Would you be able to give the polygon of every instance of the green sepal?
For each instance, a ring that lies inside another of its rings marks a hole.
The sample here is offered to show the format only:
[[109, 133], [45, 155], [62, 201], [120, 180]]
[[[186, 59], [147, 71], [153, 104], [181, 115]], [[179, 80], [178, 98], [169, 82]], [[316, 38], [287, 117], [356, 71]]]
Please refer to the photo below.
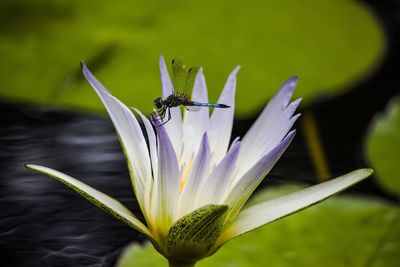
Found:
[[152, 243], [156, 243], [146, 225], [145, 225], [131, 212], [122, 204], [117, 200], [70, 176], [53, 169], [46, 167], [33, 164], [25, 164], [25, 167], [31, 170], [39, 172], [45, 174], [54, 179], [64, 184], [82, 196], [95, 205], [124, 223], [147, 236]]
[[218, 238], [223, 229], [225, 217], [228, 210], [228, 205], [206, 205], [186, 215], [178, 220], [170, 229], [167, 238], [167, 245], [168, 259], [177, 262], [195, 262], [202, 258], [206, 257], [209, 253], [210, 248]]

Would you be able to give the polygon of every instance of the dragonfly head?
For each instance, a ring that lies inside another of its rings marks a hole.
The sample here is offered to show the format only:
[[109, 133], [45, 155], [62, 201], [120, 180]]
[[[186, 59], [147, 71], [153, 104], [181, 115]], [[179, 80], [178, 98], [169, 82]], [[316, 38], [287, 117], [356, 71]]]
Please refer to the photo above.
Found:
[[153, 102], [154, 106], [158, 109], [161, 109], [162, 108], [164, 103], [163, 102], [162, 98], [160, 97], [156, 98]]

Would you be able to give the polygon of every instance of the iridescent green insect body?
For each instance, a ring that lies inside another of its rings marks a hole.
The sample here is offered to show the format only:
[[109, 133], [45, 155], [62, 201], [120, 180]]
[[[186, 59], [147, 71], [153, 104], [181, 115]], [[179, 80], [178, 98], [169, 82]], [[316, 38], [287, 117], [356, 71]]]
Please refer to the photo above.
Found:
[[183, 105], [188, 111], [198, 111], [202, 107], [225, 108], [230, 108], [230, 106], [224, 104], [216, 103], [206, 103], [198, 102], [190, 100], [190, 93], [193, 87], [196, 76], [199, 69], [198, 67], [192, 67], [186, 72], [185, 66], [182, 61], [175, 59], [172, 62], [173, 90], [172, 94], [167, 97], [168, 98], [163, 99], [160, 97], [156, 98], [153, 102], [154, 105], [157, 109], [158, 114], [163, 121], [168, 114], [167, 120], [163, 124], [167, 123], [171, 118], [170, 108], [177, 107]]

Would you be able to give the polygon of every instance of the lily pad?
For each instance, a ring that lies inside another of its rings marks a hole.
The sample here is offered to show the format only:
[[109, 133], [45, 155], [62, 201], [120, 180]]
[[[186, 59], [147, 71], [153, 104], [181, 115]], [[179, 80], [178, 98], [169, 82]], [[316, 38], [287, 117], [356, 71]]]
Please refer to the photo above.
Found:
[[385, 112], [375, 118], [370, 127], [366, 144], [367, 148], [368, 157], [376, 172], [378, 180], [386, 189], [395, 194], [400, 195], [400, 167], [399, 162], [400, 140], [400, 97], [396, 97], [388, 106]]
[[27, 0], [2, 0], [0, 6], [0, 95], [4, 99], [102, 110], [102, 106], [82, 77], [79, 68], [79, 60], [85, 60], [96, 75], [121, 100], [148, 113], [152, 111], [152, 100], [160, 95], [160, 83], [157, 67], [159, 54], [164, 54], [168, 61], [174, 57], [182, 58], [190, 65], [203, 65], [210, 90], [210, 101], [215, 101], [230, 71], [239, 63], [243, 66], [238, 83], [237, 112], [242, 115], [248, 114], [262, 106], [276, 91], [285, 79], [296, 73], [302, 78], [296, 94], [310, 102], [316, 94], [336, 94], [375, 69], [384, 54], [385, 46], [384, 36], [377, 19], [369, 9], [358, 1], [349, 0], [305, 1], [244, 1], [235, 0], [227, 2], [221, 1], [129, 1], [115, 0], [112, 5], [106, 0], [75, 1]]
[[[199, 262], [197, 266], [230, 266], [234, 267], [267, 266], [330, 266], [334, 267], [341, 266], [398, 266], [400, 243], [400, 212], [397, 206], [390, 205], [382, 201], [352, 196], [336, 196], [322, 203], [276, 222], [253, 231], [227, 243], [214, 255]], [[149, 244], [144, 246], [133, 244], [126, 249], [119, 261], [118, 267], [167, 266], [167, 262]], [[265, 190], [254, 201], [258, 202], [295, 189], [291, 187], [278, 190]]]

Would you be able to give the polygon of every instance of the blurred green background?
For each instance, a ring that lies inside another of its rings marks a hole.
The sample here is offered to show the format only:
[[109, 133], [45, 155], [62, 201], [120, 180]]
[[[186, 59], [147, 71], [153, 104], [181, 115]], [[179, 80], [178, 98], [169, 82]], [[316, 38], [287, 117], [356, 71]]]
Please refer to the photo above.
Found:
[[295, 74], [299, 75], [301, 80], [295, 94], [310, 102], [318, 95], [331, 95], [342, 91], [356, 83], [376, 68], [385, 52], [385, 39], [378, 20], [366, 6], [357, 1], [345, 0], [332, 0], [320, 1], [302, 0], [260, 1], [254, 0], [244, 1], [121, 1], [89, 0], [85, 1], [57, 0], [1, 0], [0, 8], [0, 96], [5, 99], [99, 110], [104, 109], [82, 77], [79, 68], [79, 61], [84, 60], [98, 77], [116, 96], [129, 105], [137, 107], [145, 113], [151, 112], [153, 99], [161, 93], [158, 69], [158, 57], [162, 53], [168, 62], [177, 57], [184, 59], [187, 65], [203, 66], [209, 88], [211, 100], [215, 101], [229, 73], [239, 63], [242, 67], [238, 80], [237, 103], [237, 116], [246, 116], [258, 111], [286, 79]]
[[[68, 118], [72, 110], [81, 114], [104, 111], [103, 106], [82, 76], [79, 61], [84, 60], [92, 71], [111, 92], [129, 106], [133, 106], [148, 114], [152, 111], [152, 100], [161, 95], [158, 62], [161, 53], [169, 63], [175, 56], [181, 58], [190, 66], [203, 66], [211, 102], [216, 101], [229, 73], [238, 65], [242, 66], [238, 78], [235, 116], [238, 121], [254, 117], [287, 78], [295, 74], [301, 78], [295, 96], [305, 98], [300, 111], [305, 111], [298, 126], [300, 134], [318, 141], [306, 141], [302, 144], [299, 162], [320, 157], [313, 162], [316, 176], [321, 180], [332, 177], [323, 147], [358, 146], [357, 153], [346, 155], [333, 155], [337, 158], [355, 158], [359, 161], [349, 163], [353, 168], [367, 165], [377, 169], [372, 191], [335, 197], [322, 204], [241, 237], [224, 246], [215, 256], [200, 263], [199, 266], [357, 266], [400, 266], [399, 174], [398, 155], [400, 148], [400, 100], [392, 100], [384, 111], [373, 108], [371, 116], [357, 124], [359, 132], [351, 145], [339, 138], [320, 140], [320, 132], [341, 132], [352, 137], [351, 121], [342, 126], [342, 120], [352, 116], [332, 107], [336, 100], [357, 87], [359, 92], [351, 103], [355, 114], [363, 113], [381, 92], [377, 90], [363, 94], [364, 83], [380, 69], [388, 56], [389, 38], [383, 24], [373, 10], [362, 1], [346, 0], [313, 1], [309, 0], [229, 1], [171, 1], [39, 0], [0, 0], [0, 102], [22, 109], [26, 106], [60, 112]], [[139, 246], [140, 235], [119, 261], [118, 267], [165, 266], [166, 262], [149, 245]], [[26, 124], [25, 117], [11, 129], [4, 127], [0, 139], [4, 140], [3, 155], [11, 162], [22, 166], [21, 159], [7, 155], [13, 139], [12, 131]], [[23, 257], [11, 255], [11, 250], [18, 250], [22, 239], [16, 234], [9, 233], [1, 244], [8, 257], [23, 262]], [[297, 185], [262, 190], [253, 202], [299, 189]], [[312, 119], [321, 104], [334, 119], [326, 123]], [[31, 135], [22, 139], [41, 144], [42, 140]], [[46, 243], [35, 246], [35, 250], [46, 250]], [[41, 114], [46, 118], [37, 127], [48, 126], [46, 114]], [[26, 152], [42, 156], [41, 150], [32, 150]], [[75, 165], [64, 161], [67, 169]], [[3, 180], [16, 176], [2, 175]], [[94, 243], [85, 253], [90, 254]], [[246, 132], [244, 125], [238, 132]], [[78, 266], [64, 263], [60, 266]], [[71, 157], [77, 152], [70, 150]], [[5, 202], [0, 196], [0, 205]], [[82, 261], [80, 266], [89, 266]]]

